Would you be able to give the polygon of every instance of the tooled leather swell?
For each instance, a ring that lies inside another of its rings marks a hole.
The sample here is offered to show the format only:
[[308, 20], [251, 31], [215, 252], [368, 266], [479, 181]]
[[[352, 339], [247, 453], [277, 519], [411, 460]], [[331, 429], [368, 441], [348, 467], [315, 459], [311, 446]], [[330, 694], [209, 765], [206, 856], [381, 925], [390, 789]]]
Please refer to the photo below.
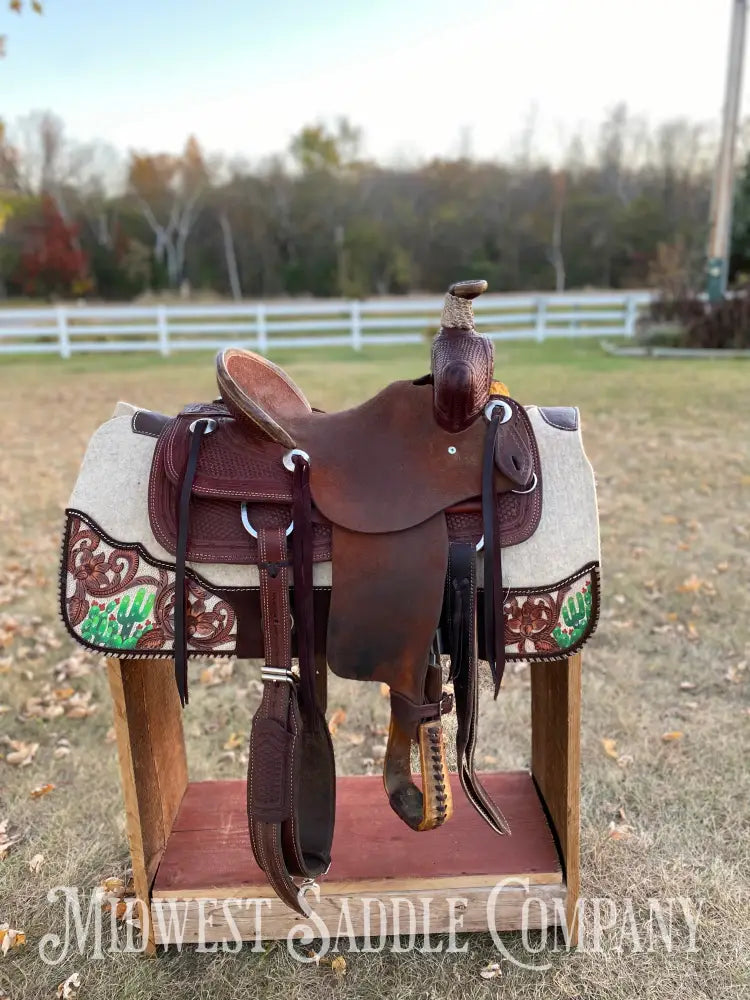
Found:
[[493, 364], [493, 350], [491, 342], [475, 333], [464, 330], [443, 329], [434, 341], [432, 349], [432, 370], [434, 390], [434, 411], [437, 422], [448, 431], [457, 432], [464, 428], [481, 412], [489, 397]]
[[[275, 442], [248, 436], [221, 405], [208, 404], [190, 409], [169, 421], [162, 429], [155, 448], [150, 475], [148, 502], [150, 525], [158, 542], [170, 553], [175, 554], [178, 530], [177, 515], [179, 485], [189, 450], [191, 422], [199, 416], [212, 416], [219, 421], [219, 431], [204, 437], [192, 492], [187, 557], [189, 561], [254, 565], [261, 561], [257, 541], [243, 527], [240, 504], [246, 501], [249, 518], [254, 527], [288, 526], [292, 517], [292, 476], [281, 464], [286, 449]], [[529, 452], [532, 473], [537, 476], [537, 486], [531, 493], [500, 492], [497, 498], [497, 533], [503, 546], [515, 545], [529, 538], [538, 527], [542, 506], [542, 474], [536, 442], [526, 412], [519, 405], [514, 426]], [[446, 511], [450, 540], [478, 542], [482, 535], [481, 505], [478, 498], [469, 498]], [[331, 524], [317, 509], [313, 509], [313, 560], [318, 562], [331, 560]]]

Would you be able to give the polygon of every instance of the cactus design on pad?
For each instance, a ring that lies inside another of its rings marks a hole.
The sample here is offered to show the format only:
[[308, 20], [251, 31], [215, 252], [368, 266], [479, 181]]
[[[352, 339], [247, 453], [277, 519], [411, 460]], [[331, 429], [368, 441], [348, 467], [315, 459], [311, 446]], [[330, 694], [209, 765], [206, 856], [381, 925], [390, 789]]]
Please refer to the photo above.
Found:
[[552, 634], [562, 649], [569, 648], [582, 637], [590, 621], [592, 605], [591, 587], [587, 584], [582, 590], [569, 597], [562, 606], [561, 613], [562, 624], [553, 630]]
[[154, 628], [154, 623], [149, 617], [154, 607], [155, 593], [151, 592], [147, 597], [145, 588], [140, 588], [132, 598], [127, 594], [121, 597], [117, 597], [107, 603], [93, 603], [80, 627], [82, 637], [92, 644], [108, 647], [128, 649], [133, 648], [144, 635]]

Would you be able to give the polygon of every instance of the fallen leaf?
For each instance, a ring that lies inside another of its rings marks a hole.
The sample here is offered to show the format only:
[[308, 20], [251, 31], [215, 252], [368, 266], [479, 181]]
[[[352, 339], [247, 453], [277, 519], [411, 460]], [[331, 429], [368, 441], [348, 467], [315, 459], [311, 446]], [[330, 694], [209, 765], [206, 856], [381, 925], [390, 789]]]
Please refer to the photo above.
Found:
[[46, 795], [55, 789], [55, 785], [52, 783], [48, 783], [38, 786], [37, 786], [30, 791], [30, 797], [35, 798], [39, 798]]
[[723, 678], [728, 682], [734, 684], [738, 684], [742, 682], [743, 665], [729, 667]]
[[686, 593], [699, 592], [703, 585], [703, 581], [693, 574], [684, 581], [681, 585], [676, 588], [677, 592]]
[[226, 660], [224, 661], [217, 661], [202, 670], [199, 676], [199, 681], [202, 685], [211, 687], [223, 684], [230, 680], [234, 669], [234, 660]]
[[388, 698], [390, 694], [390, 690], [389, 685], [384, 683], [380, 683], [380, 695], [385, 698]]
[[688, 638], [693, 641], [697, 640], [700, 636], [698, 629], [692, 621], [687, 622], [687, 630]]
[[489, 964], [480, 970], [480, 977], [486, 980], [498, 978], [502, 976], [502, 970], [500, 964], [496, 962]]
[[24, 767], [31, 764], [39, 748], [39, 743], [26, 743], [22, 741], [14, 740], [9, 740], [8, 744], [12, 749], [5, 757], [6, 762], [12, 765]]
[[105, 735], [105, 743], [112, 743], [116, 742], [117, 738], [116, 732], [114, 727], [110, 727]]
[[673, 525], [678, 523], [678, 518], [673, 515], [664, 515], [662, 518], [662, 523], [667, 524]]
[[725, 561], [717, 563], [715, 568], [719, 572], [726, 572], [729, 568], [729, 563]]
[[617, 759], [618, 755], [616, 743], [616, 739], [606, 738], [602, 738], [601, 743], [606, 754], [613, 759]]
[[0, 822], [0, 860], [6, 859], [12, 847], [21, 842], [22, 837], [11, 831], [9, 822], [7, 819]]
[[77, 996], [81, 986], [80, 974], [75, 972], [61, 983], [57, 986], [57, 997], [61, 1000], [73, 1000]]
[[609, 825], [609, 838], [617, 841], [631, 839], [633, 832], [633, 828], [629, 825], [625, 823], [616, 823], [612, 820]]
[[108, 877], [101, 882], [98, 888], [106, 894], [114, 895], [118, 897], [118, 898], [126, 894], [126, 884], [122, 878], [116, 877]]
[[680, 741], [682, 739], [684, 734], [680, 731], [670, 731], [662, 734], [661, 738], [664, 743]]
[[11, 928], [7, 922], [0, 924], [0, 952], [4, 957], [9, 952], [11, 948], [21, 948], [26, 942], [26, 937], [25, 932]]
[[338, 980], [342, 979], [346, 974], [347, 969], [345, 957], [339, 954], [331, 961], [331, 968]]
[[627, 754], [622, 754], [617, 759], [617, 765], [624, 769], [631, 765], [634, 761], [633, 755]]
[[693, 691], [698, 687], [695, 683], [687, 681], [680, 682], [680, 690], [685, 691]]
[[45, 859], [43, 854], [39, 853], [33, 856], [28, 863], [30, 871], [34, 874], [39, 874], [44, 863]]
[[347, 715], [346, 711], [342, 708], [337, 708], [331, 716], [328, 725], [329, 731], [331, 735], [334, 735], [339, 727], [346, 721]]
[[233, 750], [241, 747], [244, 743], [244, 736], [233, 731], [222, 747], [226, 750]]
[[78, 692], [68, 699], [65, 705], [65, 714], [67, 718], [78, 719], [86, 718], [98, 710], [98, 706], [90, 704], [92, 692]]

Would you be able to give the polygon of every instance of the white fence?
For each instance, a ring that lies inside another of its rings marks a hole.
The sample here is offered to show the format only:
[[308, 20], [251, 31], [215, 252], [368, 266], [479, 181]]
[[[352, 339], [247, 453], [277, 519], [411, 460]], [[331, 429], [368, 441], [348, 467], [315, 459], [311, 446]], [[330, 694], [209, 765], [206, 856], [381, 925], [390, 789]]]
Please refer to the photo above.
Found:
[[[356, 351], [369, 344], [415, 344], [437, 331], [443, 296], [356, 301], [330, 300], [166, 306], [137, 306], [63, 305], [45, 308], [0, 309], [0, 354], [56, 353], [65, 358], [84, 352], [157, 351], [166, 356], [175, 351], [217, 349], [230, 345], [250, 348], [264, 354], [274, 349], [347, 345]], [[477, 329], [494, 340], [543, 340], [550, 337], [633, 335], [639, 311], [651, 300], [651, 292], [638, 291], [622, 293], [572, 293], [537, 295], [486, 295], [474, 302]]]

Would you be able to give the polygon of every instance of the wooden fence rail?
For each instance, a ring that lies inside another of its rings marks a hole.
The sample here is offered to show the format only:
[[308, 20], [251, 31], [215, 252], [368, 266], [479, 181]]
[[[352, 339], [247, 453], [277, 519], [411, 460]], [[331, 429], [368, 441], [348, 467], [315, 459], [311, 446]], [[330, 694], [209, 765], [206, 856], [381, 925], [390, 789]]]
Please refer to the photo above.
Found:
[[[415, 298], [405, 297], [375, 300], [325, 300], [141, 306], [64, 305], [42, 308], [0, 309], [0, 354], [52, 353], [67, 358], [78, 352], [156, 351], [163, 355], [186, 350], [216, 350], [229, 345], [246, 347], [264, 354], [275, 349], [345, 345], [357, 351], [367, 344], [415, 344], [436, 332], [443, 297]], [[639, 312], [652, 300], [652, 293], [645, 291], [519, 295], [486, 295], [474, 302], [478, 330], [495, 340], [544, 340], [549, 337], [594, 336], [633, 336]]]

